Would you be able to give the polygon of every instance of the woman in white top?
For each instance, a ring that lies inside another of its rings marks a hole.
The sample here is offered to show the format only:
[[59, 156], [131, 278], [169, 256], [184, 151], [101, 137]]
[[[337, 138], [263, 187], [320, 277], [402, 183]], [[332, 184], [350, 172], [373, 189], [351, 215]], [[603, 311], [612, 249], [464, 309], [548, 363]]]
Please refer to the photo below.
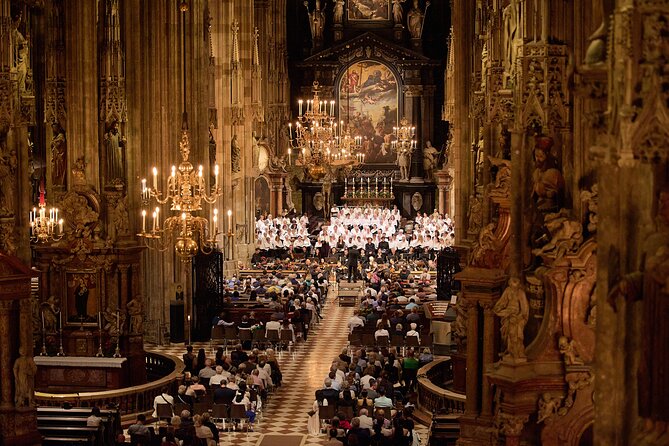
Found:
[[385, 336], [389, 338], [389, 333], [386, 327], [382, 326], [376, 330], [374, 335], [376, 341], [381, 336]]
[[415, 323], [411, 323], [410, 326], [410, 330], [406, 332], [406, 337], [413, 336], [417, 337], [418, 338], [418, 342], [420, 345], [420, 336], [419, 332], [416, 331], [417, 327], [417, 324]]

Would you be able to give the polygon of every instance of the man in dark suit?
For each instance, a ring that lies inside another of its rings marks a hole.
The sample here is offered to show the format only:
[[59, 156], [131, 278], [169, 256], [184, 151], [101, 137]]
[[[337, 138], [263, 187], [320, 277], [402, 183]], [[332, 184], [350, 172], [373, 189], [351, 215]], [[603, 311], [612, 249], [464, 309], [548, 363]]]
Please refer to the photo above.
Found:
[[333, 405], [337, 403], [339, 398], [339, 392], [331, 387], [333, 381], [329, 378], [326, 378], [324, 384], [324, 388], [320, 389], [315, 392], [316, 399], [321, 403], [324, 399], [328, 399], [328, 405]]
[[213, 395], [213, 402], [216, 404], [231, 404], [234, 397], [236, 393], [236, 391], [232, 389], [227, 387], [227, 380], [223, 379], [219, 388], [215, 389]]
[[355, 280], [359, 276], [358, 269], [358, 265], [360, 254], [358, 248], [354, 246], [349, 247], [347, 263], [348, 267], [348, 283], [352, 282], [352, 276]]
[[372, 256], [376, 253], [376, 248], [373, 242], [372, 243], [372, 238], [368, 238], [365, 247], [365, 253], [367, 257]]

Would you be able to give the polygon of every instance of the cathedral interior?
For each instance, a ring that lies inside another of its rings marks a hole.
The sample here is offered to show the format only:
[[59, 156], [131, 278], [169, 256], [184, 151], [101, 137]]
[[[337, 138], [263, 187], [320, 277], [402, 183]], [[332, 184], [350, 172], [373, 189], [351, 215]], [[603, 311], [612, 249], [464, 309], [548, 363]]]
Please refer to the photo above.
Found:
[[[267, 265], [255, 269], [254, 254], [267, 249], [256, 224], [270, 216], [304, 217], [311, 229], [324, 228], [346, 209], [393, 209], [408, 227], [433, 214], [449, 221], [449, 237], [433, 241], [436, 300], [423, 306], [435, 360], [418, 373], [414, 420], [425, 428], [424, 445], [669, 445], [669, 332], [662, 332], [669, 308], [669, 1], [659, 0], [0, 0], [0, 445], [57, 444], [40, 424], [50, 409], [112, 405], [125, 429], [139, 413], [151, 414], [155, 397], [190, 378], [180, 358], [188, 344], [212, 350], [212, 317], [227, 305], [227, 280], [267, 274]], [[324, 298], [324, 318], [314, 337], [326, 343], [326, 327], [347, 332], [348, 310]], [[221, 436], [218, 444], [268, 444], [269, 429], [250, 437]], [[343, 295], [342, 257], [329, 273], [330, 293]], [[308, 445], [326, 444], [327, 432], [307, 436], [304, 418], [312, 399], [296, 421]], [[277, 401], [297, 388], [282, 386], [267, 406], [263, 423], [271, 423]], [[333, 352], [355, 345], [346, 332]], [[321, 380], [331, 367], [327, 357], [322, 371], [306, 368]], [[291, 356], [279, 360], [287, 376]]]

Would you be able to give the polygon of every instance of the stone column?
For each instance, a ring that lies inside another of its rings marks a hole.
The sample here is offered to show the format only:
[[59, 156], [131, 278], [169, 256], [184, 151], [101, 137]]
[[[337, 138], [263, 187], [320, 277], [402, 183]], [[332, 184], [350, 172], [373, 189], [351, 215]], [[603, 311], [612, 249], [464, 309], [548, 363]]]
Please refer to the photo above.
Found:
[[451, 175], [445, 170], [441, 170], [435, 173], [438, 190], [438, 207], [439, 213], [444, 214], [449, 213], [450, 207], [449, 199], [450, 187], [453, 179]]
[[10, 332], [11, 320], [11, 314], [14, 302], [13, 300], [0, 300], [0, 375], [1, 379], [0, 388], [0, 407], [5, 408], [9, 408], [13, 407], [12, 389], [12, 384], [14, 380], [12, 368], [12, 352]]
[[[484, 302], [480, 304], [482, 305], [484, 315], [483, 324], [483, 336], [482, 359], [482, 370], [486, 370], [487, 366], [495, 362], [495, 340], [496, 326], [494, 314], [492, 310], [494, 302]], [[492, 418], [492, 407], [493, 397], [492, 386], [487, 378], [483, 376], [481, 399], [482, 403], [481, 408], [481, 416], [487, 418]]]
[[478, 324], [478, 305], [474, 302], [470, 302], [467, 314], [467, 363], [466, 392], [467, 398], [465, 408], [466, 416], [474, 418], [479, 414], [478, 402], [479, 384], [478, 361], [478, 353], [479, 349], [478, 340], [479, 338], [478, 333], [479, 329]]

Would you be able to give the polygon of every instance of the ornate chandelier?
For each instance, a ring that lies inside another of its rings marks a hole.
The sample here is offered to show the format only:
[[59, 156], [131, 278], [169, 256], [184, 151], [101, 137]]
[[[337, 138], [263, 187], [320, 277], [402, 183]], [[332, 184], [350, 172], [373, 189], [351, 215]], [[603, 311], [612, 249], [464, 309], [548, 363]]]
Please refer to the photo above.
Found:
[[[183, 70], [184, 93], [182, 133], [179, 148], [182, 160], [178, 166], [172, 166], [170, 175], [167, 179], [167, 190], [164, 194], [158, 187], [158, 168], [152, 167], [153, 181], [152, 187], [147, 187], [146, 179], [142, 179], [141, 191], [143, 205], [147, 207], [152, 199], [159, 205], [168, 205], [170, 210], [177, 214], [167, 217], [161, 225], [161, 207], [157, 206], [152, 212], [151, 226], [147, 231], [147, 209], [142, 209], [142, 231], [137, 235], [143, 238], [146, 246], [152, 249], [164, 251], [174, 244], [176, 254], [185, 261], [190, 261], [199, 250], [208, 255], [216, 246], [216, 239], [219, 233], [218, 226], [218, 210], [214, 208], [211, 226], [207, 218], [193, 214], [203, 210], [203, 204], [213, 204], [222, 193], [219, 184], [219, 166], [215, 164], [214, 171], [215, 183], [208, 194], [202, 164], [196, 170], [189, 160], [190, 148], [186, 108], [185, 31], [183, 38], [184, 53]], [[183, 2], [180, 7], [182, 14], [189, 9]], [[181, 16], [183, 21], [185, 26], [185, 16]]]
[[46, 204], [43, 187], [41, 185], [40, 189], [39, 208], [33, 208], [29, 215], [30, 221], [30, 240], [37, 243], [45, 243], [51, 241], [59, 241], [64, 236], [63, 227], [64, 220], [58, 218], [59, 211], [58, 208], [50, 208], [47, 217], [46, 208]]
[[152, 167], [153, 187], [147, 187], [146, 179], [142, 179], [142, 197], [144, 206], [148, 205], [152, 197], [160, 205], [169, 204], [169, 208], [178, 214], [168, 217], [161, 226], [160, 207], [155, 207], [152, 213], [151, 227], [147, 232], [147, 209], [142, 209], [142, 232], [138, 235], [143, 238], [147, 247], [165, 251], [174, 241], [175, 251], [183, 260], [190, 260], [199, 250], [206, 254], [211, 253], [215, 247], [218, 234], [218, 209], [214, 208], [211, 229], [207, 218], [192, 214], [203, 210], [203, 203], [213, 204], [222, 193], [219, 184], [219, 169], [217, 164], [214, 171], [215, 183], [208, 195], [202, 164], [196, 172], [194, 167], [188, 160], [190, 151], [188, 129], [183, 128], [180, 146], [182, 161], [178, 167], [172, 166], [170, 175], [167, 179], [167, 190], [165, 194], [158, 188], [158, 168]]
[[288, 150], [289, 163], [293, 151], [297, 152], [296, 165], [307, 167], [312, 177], [319, 178], [325, 175], [327, 168], [351, 167], [364, 161], [364, 154], [358, 153], [362, 145], [362, 138], [358, 136], [352, 136], [349, 128], [344, 129], [344, 121], [336, 122], [335, 109], [335, 100], [325, 101], [319, 98], [319, 82], [313, 82], [313, 99], [305, 101], [299, 99], [299, 115], [293, 130], [293, 123], [289, 123], [290, 146]]

